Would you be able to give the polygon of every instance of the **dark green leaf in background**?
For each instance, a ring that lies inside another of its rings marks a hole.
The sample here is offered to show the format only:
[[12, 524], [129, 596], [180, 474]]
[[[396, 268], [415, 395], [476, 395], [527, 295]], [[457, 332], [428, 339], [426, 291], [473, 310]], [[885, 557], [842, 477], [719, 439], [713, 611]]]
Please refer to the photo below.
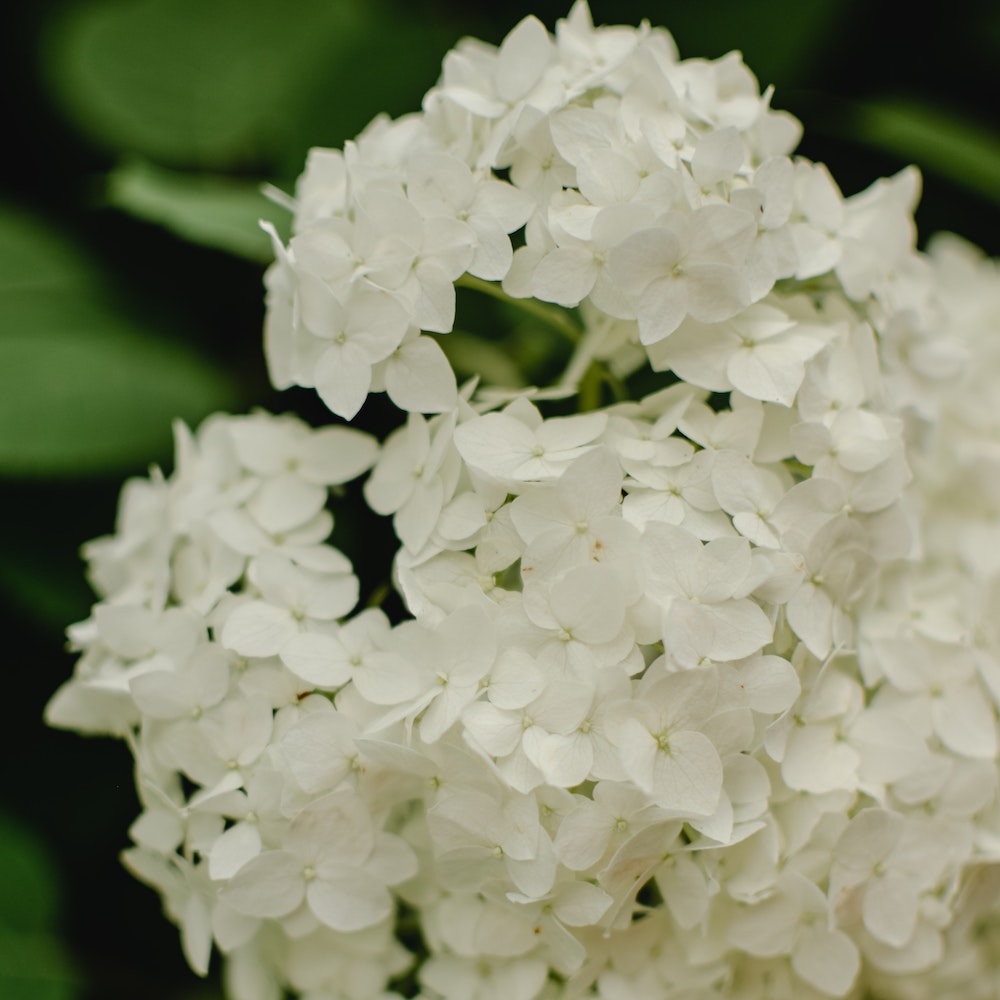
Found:
[[29, 935], [13, 933], [0, 926], [0, 995], [6, 1000], [71, 1000], [79, 995], [76, 978], [62, 948], [54, 937], [46, 935]]
[[438, 341], [460, 380], [476, 375], [496, 386], [517, 387], [525, 385], [526, 380], [516, 358], [501, 346], [488, 340], [460, 330], [454, 330], [447, 337], [443, 337]]
[[54, 924], [57, 908], [57, 878], [42, 847], [24, 830], [0, 812], [0, 927], [10, 932], [35, 933], [49, 929]]
[[72, 244], [34, 218], [9, 206], [0, 204], [0, 295], [4, 296], [13, 291], [31, 290], [70, 293], [91, 287], [96, 279], [95, 270], [86, 259]]
[[107, 197], [111, 204], [147, 221], [160, 224], [185, 240], [267, 264], [274, 258], [270, 238], [259, 226], [259, 220], [271, 221], [280, 230], [288, 228], [289, 212], [265, 198], [259, 183], [218, 175], [188, 174], [168, 170], [144, 161], [132, 160], [119, 166], [108, 176]]
[[69, 5], [53, 35], [48, 68], [61, 99], [85, 129], [111, 147], [139, 152], [165, 163], [216, 166], [256, 160], [282, 130], [282, 119], [294, 113], [296, 92], [322, 52], [329, 54], [330, 37], [350, 38], [355, 29], [356, 5], [318, 0], [296, 0], [265, 4], [231, 0], [145, 0], [106, 2]]
[[1000, 205], [1000, 138], [987, 125], [976, 122], [963, 113], [947, 112], [905, 100], [868, 101], [856, 109], [848, 128], [855, 138], [874, 148], [882, 150], [937, 174], [995, 203]]
[[95, 277], [89, 277], [82, 253], [34, 220], [0, 207], [0, 390], [0, 475], [78, 474], [132, 467], [162, 454], [169, 442], [174, 417], [193, 421], [232, 402], [234, 396], [227, 377], [181, 344], [152, 336], [106, 297]]
[[443, 53], [454, 39], [439, 26], [427, 24], [379, 0], [285, 0], [281, 4], [245, 0], [90, 0], [68, 6], [52, 25], [46, 70], [59, 100], [83, 130], [108, 148], [139, 154], [166, 165], [219, 169], [286, 163], [293, 177], [301, 168], [306, 142], [339, 144], [357, 132], [379, 111], [417, 110], [421, 93], [433, 82]]
[[69, 960], [54, 934], [57, 905], [57, 877], [48, 855], [28, 833], [0, 813], [0, 996], [7, 1000], [70, 1000], [78, 994], [75, 973]]

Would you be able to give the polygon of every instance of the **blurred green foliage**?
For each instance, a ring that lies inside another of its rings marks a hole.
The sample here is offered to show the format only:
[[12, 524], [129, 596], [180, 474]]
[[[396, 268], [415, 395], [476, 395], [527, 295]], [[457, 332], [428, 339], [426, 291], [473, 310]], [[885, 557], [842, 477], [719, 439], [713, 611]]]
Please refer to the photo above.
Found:
[[953, 183], [996, 205], [1000, 205], [1000, 136], [962, 110], [947, 111], [908, 100], [872, 100], [859, 105], [851, 114], [857, 137], [873, 147], [920, 163], [925, 170], [943, 175]]
[[85, 131], [110, 150], [142, 154], [163, 164], [204, 168], [283, 167], [297, 173], [306, 137], [315, 125], [336, 144], [358, 132], [376, 112], [410, 110], [435, 77], [440, 57], [454, 39], [437, 21], [412, 16], [407, 8], [377, 0], [354, 2], [323, 0], [285, 0], [281, 4], [225, 0], [133, 0], [133, 2], [79, 2], [52, 25], [45, 68], [60, 102]]
[[[73, 665], [62, 648], [61, 625], [88, 614], [88, 596], [76, 550], [85, 539], [110, 531], [121, 477], [169, 460], [171, 419], [195, 421], [214, 408], [296, 410], [314, 423], [329, 418], [309, 392], [275, 393], [267, 384], [261, 351], [262, 269], [270, 250], [256, 220], [284, 215], [260, 194], [262, 182], [290, 192], [310, 145], [340, 146], [377, 114], [416, 111], [448, 48], [465, 33], [497, 43], [522, 16], [536, 12], [551, 28], [569, 1], [507, 2], [473, 8], [457, 0], [34, 0], [0, 10], [0, 71], [9, 101], [0, 184], [0, 495], [0, 617], [14, 641], [7, 699], [15, 708], [0, 731], [0, 778], [13, 822], [0, 819], [0, 996], [6, 1000], [174, 1000], [219, 994], [217, 980], [195, 986], [153, 894], [127, 877], [115, 859], [138, 808], [126, 749], [42, 729], [41, 707]], [[764, 86], [775, 84], [774, 106], [795, 112], [806, 125], [802, 154], [827, 163], [847, 194], [914, 160], [926, 173], [920, 233], [950, 227], [1000, 254], [1000, 124], [992, 72], [1000, 52], [1000, 13], [990, 0], [954, 3], [934, 27], [896, 7], [851, 0], [774, 0], [763, 6], [732, 0], [592, 0], [595, 21], [665, 24], [685, 56], [716, 57], [738, 47]], [[485, 371], [501, 382], [521, 379], [535, 338], [512, 327], [504, 347], [455, 334], [444, 345], [461, 372]], [[338, 516], [337, 543], [358, 560], [364, 594], [380, 586], [378, 519], [358, 507]], [[362, 410], [364, 427], [383, 435], [398, 418], [376, 400]], [[459, 324], [480, 329], [491, 320], [473, 294], [459, 299]], [[37, 844], [39, 830], [54, 850], [48, 855]]]
[[172, 418], [196, 420], [234, 401], [226, 376], [185, 348], [148, 335], [143, 325], [110, 297], [80, 251], [40, 223], [0, 205], [0, 475], [77, 475], [105, 469], [124, 470], [162, 450], [169, 441]]
[[132, 214], [137, 218], [160, 224], [183, 239], [262, 263], [270, 262], [273, 252], [271, 240], [259, 224], [263, 219], [275, 226], [281, 236], [287, 239], [289, 212], [268, 200], [260, 183], [222, 175], [184, 173], [163, 168], [142, 160], [126, 160], [112, 170], [107, 179], [108, 203]]
[[0, 813], [0, 995], [6, 1000], [72, 1000], [79, 996], [78, 977], [64, 947], [55, 934], [59, 891], [50, 858], [32, 835]]

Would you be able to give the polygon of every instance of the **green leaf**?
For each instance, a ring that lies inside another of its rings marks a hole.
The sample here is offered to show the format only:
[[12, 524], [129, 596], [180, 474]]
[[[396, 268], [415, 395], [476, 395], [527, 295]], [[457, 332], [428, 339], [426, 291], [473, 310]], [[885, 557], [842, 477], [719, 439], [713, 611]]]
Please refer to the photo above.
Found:
[[[37, 222], [32, 224], [0, 207], [0, 393], [0, 475], [76, 474], [120, 470], [160, 457], [169, 450], [172, 420], [177, 417], [193, 422], [215, 409], [230, 407], [234, 394], [228, 379], [185, 346], [150, 335], [109, 300], [94, 275], [88, 279], [85, 259], [71, 244]], [[26, 282], [21, 253], [31, 264], [31, 280]]]
[[215, 175], [196, 175], [174, 172], [143, 161], [125, 162], [108, 175], [107, 192], [109, 202], [141, 219], [162, 225], [183, 239], [257, 261], [268, 262], [274, 257], [269, 237], [260, 229], [259, 220], [279, 221], [277, 228], [287, 230], [288, 212], [267, 199], [262, 192], [261, 184]]
[[66, 5], [55, 23], [46, 53], [48, 75], [67, 109], [92, 136], [112, 147], [135, 151], [165, 163], [216, 166], [258, 161], [282, 132], [284, 120], [294, 112], [298, 93], [322, 57], [335, 57], [328, 44], [331, 37], [342, 38], [347, 45], [354, 32], [358, 5], [327, 0], [285, 0], [281, 4], [256, 0], [133, 0], [129, 2], [91, 2]]
[[169, 443], [171, 422], [176, 416], [191, 422], [229, 403], [232, 397], [223, 377], [184, 347], [143, 334], [117, 314], [95, 303], [60, 298], [44, 299], [39, 296], [8, 295], [0, 305], [0, 445], [0, 474], [81, 473], [125, 467], [159, 456]]
[[57, 906], [57, 882], [46, 852], [30, 833], [0, 812], [0, 928], [11, 932], [34, 933], [48, 930], [54, 922]]
[[987, 127], [952, 111], [937, 110], [903, 100], [869, 101], [855, 109], [847, 134], [871, 146], [915, 163], [927, 172], [934, 172], [996, 203], [1000, 203], [1000, 139]]
[[64, 950], [52, 932], [58, 904], [56, 876], [50, 859], [35, 836], [0, 813], [0, 995], [6, 1000], [71, 1000], [78, 995], [78, 978]]
[[61, 945], [53, 936], [46, 934], [21, 934], [0, 927], [0, 995], [6, 1000], [72, 1000], [79, 995], [78, 978]]
[[44, 71], [56, 98], [87, 136], [108, 148], [141, 156], [165, 165], [218, 170], [240, 169], [294, 176], [301, 170], [305, 150], [312, 145], [340, 146], [380, 113], [399, 114], [418, 109], [422, 93], [436, 80], [445, 51], [454, 43], [455, 33], [438, 18], [429, 18], [398, 0], [136, 0], [81, 0], [60, 6], [50, 22], [43, 49]]
[[65, 290], [90, 286], [95, 280], [95, 270], [70, 243], [42, 225], [36, 219], [10, 206], [0, 203], [0, 295], [16, 289]]

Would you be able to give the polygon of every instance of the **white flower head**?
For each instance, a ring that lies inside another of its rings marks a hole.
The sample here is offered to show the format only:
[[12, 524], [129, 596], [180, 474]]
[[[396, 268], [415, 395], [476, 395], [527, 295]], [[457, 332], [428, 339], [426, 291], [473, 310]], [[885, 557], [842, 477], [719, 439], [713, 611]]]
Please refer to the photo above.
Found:
[[[125, 863], [162, 895], [192, 968], [203, 975], [217, 945], [234, 1000], [391, 1000], [405, 972], [429, 1000], [690, 997], [958, 996], [971, 981], [995, 985], [996, 877], [1000, 848], [1000, 416], [1000, 271], [954, 239], [916, 251], [912, 213], [920, 182], [911, 169], [845, 200], [826, 168], [791, 156], [800, 131], [734, 52], [718, 60], [683, 59], [663, 29], [595, 26], [583, 0], [554, 31], [528, 16], [497, 47], [466, 38], [448, 56], [420, 111], [394, 121], [382, 115], [342, 150], [313, 150], [295, 190], [291, 239], [272, 238], [264, 350], [273, 385], [313, 388], [334, 419], [314, 430], [293, 415], [212, 416], [196, 431], [176, 427], [176, 469], [126, 483], [114, 532], [83, 549], [99, 603], [69, 634], [78, 667], [46, 708], [51, 724], [121, 736], [133, 752], [142, 807]], [[501, 300], [486, 336], [465, 304], [476, 295]]]

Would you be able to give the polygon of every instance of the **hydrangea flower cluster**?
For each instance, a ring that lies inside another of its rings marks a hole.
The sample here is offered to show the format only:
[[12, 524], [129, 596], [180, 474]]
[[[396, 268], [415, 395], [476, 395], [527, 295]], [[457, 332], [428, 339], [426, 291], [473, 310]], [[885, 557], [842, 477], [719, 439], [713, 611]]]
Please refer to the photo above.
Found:
[[[371, 392], [384, 391], [405, 416], [384, 442], [347, 425], [310, 429], [294, 416], [213, 416], [194, 433], [178, 426], [176, 471], [125, 485], [116, 532], [85, 549], [100, 603], [69, 635], [82, 658], [47, 710], [52, 724], [122, 736], [133, 750], [141, 806], [125, 864], [161, 893], [193, 969], [204, 974], [217, 947], [234, 1000], [279, 1000], [288, 990], [309, 1000], [509, 1000], [828, 997], [995, 997], [1000, 880], [997, 713], [1000, 697], [1000, 421], [991, 384], [1000, 368], [1000, 274], [955, 238], [915, 250], [913, 170], [845, 199], [824, 167], [791, 155], [800, 132], [734, 54], [717, 61], [681, 60], [664, 29], [595, 28], [582, 1], [552, 35], [533, 17], [521, 22], [498, 48], [467, 39], [449, 54], [420, 114], [376, 121], [343, 151], [313, 150], [295, 194], [295, 232], [268, 272], [267, 360], [275, 386], [313, 386], [334, 415], [352, 421]], [[455, 327], [456, 284], [525, 305], [574, 340], [558, 385], [521, 391], [457, 380], [439, 339]], [[395, 622], [375, 603], [360, 609], [352, 565], [328, 540], [338, 487], [366, 473], [363, 497], [399, 539], [392, 577], [407, 613]], [[551, 400], [577, 392], [580, 411], [551, 410]], [[627, 381], [639, 374], [654, 388], [634, 396]], [[608, 406], [586, 388], [620, 390]]]

